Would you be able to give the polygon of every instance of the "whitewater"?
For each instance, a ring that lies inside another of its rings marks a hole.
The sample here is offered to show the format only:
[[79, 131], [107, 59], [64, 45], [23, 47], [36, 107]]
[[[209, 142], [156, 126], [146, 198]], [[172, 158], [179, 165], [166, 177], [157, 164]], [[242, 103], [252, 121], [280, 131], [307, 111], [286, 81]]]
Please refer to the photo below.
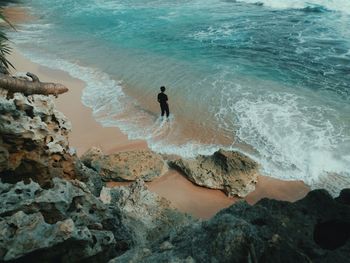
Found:
[[[288, 0], [284, 1], [272, 0], [253, 1], [249, 0], [181, 0], [177, 1], [161, 0], [87, 0], [83, 1], [53, 0], [30, 0], [28, 4], [28, 12], [32, 13], [35, 19], [18, 27], [16, 32], [9, 32], [10, 37], [19, 49], [35, 62], [67, 71], [73, 76], [84, 80], [87, 84], [82, 99], [84, 104], [93, 109], [94, 116], [103, 126], [118, 127], [132, 139], [146, 139], [150, 148], [158, 152], [193, 157], [199, 154], [210, 154], [220, 148], [241, 151], [260, 163], [263, 174], [286, 180], [303, 180], [313, 188], [324, 187], [336, 194], [350, 182], [350, 1], [332, 0]], [[160, 119], [156, 96], [162, 84], [167, 87], [171, 112], [170, 122]]]

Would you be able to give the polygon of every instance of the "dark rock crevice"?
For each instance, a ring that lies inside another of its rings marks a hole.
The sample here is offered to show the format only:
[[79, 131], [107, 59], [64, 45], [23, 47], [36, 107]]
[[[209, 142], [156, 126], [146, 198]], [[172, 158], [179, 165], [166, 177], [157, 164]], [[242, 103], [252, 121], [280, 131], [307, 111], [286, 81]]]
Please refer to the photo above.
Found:
[[340, 247], [345, 245], [348, 241], [350, 237], [350, 222], [348, 222], [337, 220], [332, 220], [316, 224], [314, 231], [314, 240], [321, 248], [330, 250], [334, 250]]

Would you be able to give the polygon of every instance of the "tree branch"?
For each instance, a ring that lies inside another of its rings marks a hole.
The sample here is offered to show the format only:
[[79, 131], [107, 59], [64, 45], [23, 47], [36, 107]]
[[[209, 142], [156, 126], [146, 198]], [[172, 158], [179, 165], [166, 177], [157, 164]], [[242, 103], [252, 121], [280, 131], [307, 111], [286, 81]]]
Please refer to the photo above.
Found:
[[54, 95], [56, 96], [60, 94], [64, 93], [68, 91], [67, 87], [61, 84], [55, 83], [40, 82], [39, 78], [35, 74], [28, 72], [26, 75], [32, 79], [32, 81], [28, 80], [19, 79], [5, 74], [0, 74], [0, 87], [14, 93], [16, 92], [20, 92], [26, 95], [38, 94], [47, 95]]

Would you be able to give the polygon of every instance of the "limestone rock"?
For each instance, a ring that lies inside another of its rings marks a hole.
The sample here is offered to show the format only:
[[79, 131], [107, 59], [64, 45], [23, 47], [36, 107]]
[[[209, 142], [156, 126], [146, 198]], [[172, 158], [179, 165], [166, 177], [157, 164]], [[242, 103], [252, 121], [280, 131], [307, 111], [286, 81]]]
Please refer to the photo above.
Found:
[[205, 156], [201, 155], [194, 159], [185, 160], [183, 159], [179, 159], [174, 161], [170, 161], [170, 166], [180, 171], [191, 181], [198, 185], [210, 188], [223, 190], [227, 195], [231, 196], [235, 195], [243, 197], [254, 190], [257, 181], [258, 169], [258, 164], [246, 156], [238, 152], [219, 150], [211, 156]]
[[75, 262], [83, 258], [96, 257], [102, 253], [107, 258], [122, 252], [132, 244], [130, 231], [122, 225], [119, 210], [105, 205], [96, 197], [92, 195], [84, 183], [76, 180], [70, 181], [59, 178], [53, 178], [53, 188], [43, 189], [38, 183], [31, 181], [27, 185], [22, 181], [15, 184], [0, 183], [0, 199], [2, 203], [0, 210], [0, 261], [19, 259], [24, 262], [32, 262], [35, 258], [41, 262], [51, 262], [55, 261], [66, 262]]
[[65, 178], [75, 178], [74, 165], [75, 156], [71, 155], [68, 143], [68, 133], [71, 128], [70, 122], [66, 119], [64, 115], [56, 110], [54, 105], [53, 96], [47, 96], [39, 95], [25, 96], [19, 93], [9, 94], [5, 91], [0, 89], [0, 150], [1, 154], [0, 161], [0, 179], [7, 182], [14, 182], [29, 178], [43, 185], [50, 185], [52, 177], [59, 176]]
[[161, 156], [149, 150], [140, 150], [116, 153], [108, 155], [104, 155], [100, 149], [92, 148], [83, 155], [81, 159], [86, 166], [93, 169], [98, 172], [104, 181], [134, 181], [139, 178], [141, 178], [145, 181], [151, 181], [165, 173], [167, 166]]
[[139, 179], [127, 187], [103, 188], [100, 198], [104, 203], [118, 207], [122, 215], [122, 224], [132, 230], [133, 236], [133, 240], [135, 240], [137, 245], [148, 245], [173, 231], [181, 226], [187, 225], [195, 221], [192, 217], [188, 216], [177, 211], [170, 207], [170, 203], [164, 198], [158, 196], [157, 194], [150, 192], [144, 182], [140, 179]]
[[[5, 261], [14, 260], [26, 256], [20, 260], [29, 260], [36, 251], [39, 260], [39, 255], [52, 254], [50, 256], [57, 255], [51, 258], [59, 259], [65, 262], [72, 262], [75, 260], [79, 260], [81, 256], [94, 255], [102, 251], [104, 247], [112, 246], [115, 242], [112, 234], [106, 231], [104, 237], [104, 242], [95, 242], [99, 244], [95, 246], [93, 240], [94, 234], [85, 227], [77, 227], [71, 219], [67, 219], [53, 224], [46, 223], [41, 213], [26, 214], [20, 211], [11, 216], [0, 219], [0, 231], [1, 235], [0, 244], [0, 251], [2, 251], [0, 258]], [[71, 248], [67, 254], [57, 246], [66, 242]], [[45, 263], [45, 257], [40, 261]]]

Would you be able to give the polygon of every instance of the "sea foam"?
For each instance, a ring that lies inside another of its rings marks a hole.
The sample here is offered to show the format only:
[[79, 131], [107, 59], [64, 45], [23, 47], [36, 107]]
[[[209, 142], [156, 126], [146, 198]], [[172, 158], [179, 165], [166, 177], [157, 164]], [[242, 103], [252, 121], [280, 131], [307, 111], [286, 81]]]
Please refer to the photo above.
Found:
[[346, 14], [350, 14], [350, 2], [342, 0], [332, 0], [334, 1], [326, 0], [282, 0], [284, 1], [278, 0], [237, 0], [237, 2], [242, 2], [256, 4], [261, 4], [268, 7], [279, 9], [298, 9], [308, 11], [313, 11], [311, 10], [318, 11], [327, 10], [348, 13]]

